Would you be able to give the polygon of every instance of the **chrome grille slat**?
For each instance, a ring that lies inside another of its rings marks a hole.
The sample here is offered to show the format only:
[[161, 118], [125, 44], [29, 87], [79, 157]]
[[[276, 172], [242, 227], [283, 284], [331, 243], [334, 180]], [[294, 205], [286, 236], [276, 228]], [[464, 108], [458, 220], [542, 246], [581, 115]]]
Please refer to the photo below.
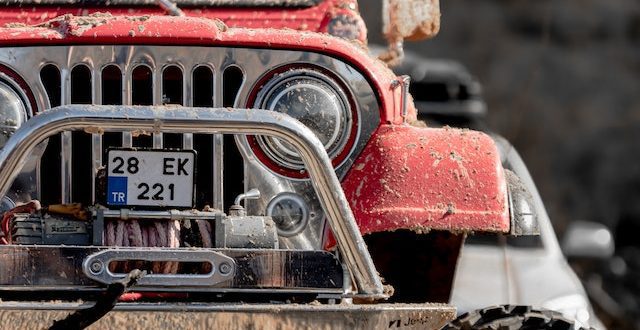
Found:
[[154, 105], [163, 105], [163, 76], [162, 67], [152, 67], [152, 75], [153, 73], [152, 82], [152, 86], [153, 96], [152, 101]]
[[224, 163], [223, 165], [224, 154], [223, 150], [224, 144], [223, 135], [219, 134], [213, 134], [213, 155], [215, 155], [213, 163], [213, 195], [214, 197], [213, 206], [215, 209], [224, 210], [224, 195], [223, 191], [224, 183]]
[[[183, 105], [190, 107], [192, 107], [194, 98], [192, 84], [193, 75], [193, 71], [197, 65], [190, 61], [187, 63], [183, 62], [184, 67], [183, 70]], [[187, 150], [193, 150], [193, 133], [186, 133], [182, 135], [182, 147]]]
[[162, 149], [163, 147], [163, 133], [153, 133], [153, 148], [156, 149]]
[[72, 199], [73, 201], [72, 190], [72, 132], [62, 132], [61, 135], [61, 167], [62, 171], [61, 176], [61, 203], [66, 204], [71, 203]]
[[[223, 135], [219, 134], [213, 134], [213, 154], [219, 157], [214, 157], [213, 164], [213, 194], [214, 198], [213, 205], [214, 209], [224, 210], [224, 142]], [[214, 89], [213, 98], [213, 107], [222, 107], [222, 98], [223, 92], [222, 85], [222, 70], [218, 69], [213, 71], [213, 85]]]
[[96, 104], [103, 104], [102, 93], [102, 67], [100, 66], [96, 68], [92, 68], [92, 71], [94, 79], [92, 79], [93, 87], [93, 103]]
[[[71, 171], [72, 173], [71, 164], [71, 132], [65, 132], [60, 135], [61, 147], [60, 156], [61, 172], [60, 203], [70, 203], [71, 199]], [[61, 105], [65, 105], [70, 103], [71, 96], [70, 89], [70, 71], [68, 67], [62, 67], [60, 71], [61, 81]]]
[[183, 77], [182, 84], [182, 94], [183, 96], [182, 105], [191, 107], [193, 104], [193, 90], [191, 87], [193, 76], [193, 70], [197, 64], [195, 64], [190, 61], [186, 61], [182, 63], [181, 69]]
[[193, 134], [191, 133], [187, 133], [183, 134], [183, 148], [188, 150], [192, 150], [193, 148]]
[[122, 147], [127, 148], [132, 148], [133, 146], [133, 137], [131, 132], [123, 132], [122, 135]]
[[[123, 105], [131, 105], [132, 83], [132, 74], [133, 66], [125, 66], [123, 72], [124, 80], [123, 85], [124, 87], [122, 91], [122, 101]], [[131, 148], [133, 145], [133, 140], [131, 132], [122, 132], [122, 147], [127, 148]]]
[[[102, 135], [97, 133], [92, 133], [91, 136], [92, 167], [91, 176], [91, 202], [95, 204], [97, 202], [96, 197], [96, 177], [100, 168], [102, 167]], [[92, 79], [93, 87], [93, 102], [96, 104], [103, 104], [102, 91], [102, 66], [92, 68], [92, 70], [94, 79]]]
[[96, 176], [99, 170], [103, 166], [102, 155], [102, 135], [98, 133], [92, 133], [92, 162], [93, 166], [92, 173], [92, 180], [91, 184], [92, 188], [91, 192], [92, 196], [92, 203], [96, 203]]

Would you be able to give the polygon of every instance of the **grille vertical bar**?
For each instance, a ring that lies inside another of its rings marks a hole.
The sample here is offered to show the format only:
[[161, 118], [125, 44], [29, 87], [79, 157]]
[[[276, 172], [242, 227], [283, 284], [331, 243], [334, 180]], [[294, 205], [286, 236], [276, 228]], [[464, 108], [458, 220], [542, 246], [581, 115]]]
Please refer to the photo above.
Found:
[[[103, 165], [103, 134], [99, 133], [91, 133], [91, 140], [92, 167], [91, 174], [91, 203], [94, 204], [97, 202], [96, 189], [96, 177], [100, 169]], [[104, 98], [103, 95], [105, 91], [103, 88], [111, 88], [114, 86], [103, 86], [103, 75], [107, 67], [103, 68], [94, 68], [94, 75], [95, 79], [93, 79], [94, 103], [97, 104], [103, 104], [107, 103]], [[111, 104], [115, 102], [107, 102]]]
[[[132, 98], [133, 90], [132, 92], [133, 84], [133, 68], [127, 66], [125, 73], [125, 78], [123, 91], [122, 100], [123, 105], [132, 105]], [[129, 148], [133, 147], [133, 141], [131, 132], [122, 132], [122, 147]]]
[[[158, 105], [163, 104], [163, 94], [164, 76], [162, 72], [162, 68], [156, 67], [152, 69], [153, 75], [152, 80], [153, 100], [153, 104]], [[162, 149], [164, 144], [163, 139], [163, 133], [153, 133], [153, 138], [152, 147], [155, 149]]]
[[92, 141], [92, 147], [91, 145], [92, 153], [92, 181], [91, 185], [92, 189], [91, 196], [92, 196], [91, 200], [94, 205], [97, 202], [96, 197], [96, 176], [99, 170], [103, 166], [102, 151], [102, 134], [94, 133], [91, 135]]
[[192, 150], [194, 145], [193, 142], [193, 134], [191, 133], [185, 133], [183, 136], [183, 148], [188, 150]]
[[[186, 67], [183, 73], [183, 89], [182, 93], [184, 96], [183, 104], [186, 106], [193, 107], [194, 103], [195, 95], [194, 97], [195, 90], [195, 86], [193, 86], [193, 70], [190, 71], [189, 75], [186, 70], [194, 67]], [[193, 140], [193, 133], [186, 133], [182, 135], [182, 144], [183, 148], [188, 150], [192, 150], [194, 145]]]
[[[103, 140], [102, 134], [96, 133], [92, 133], [91, 138], [92, 167], [91, 176], [91, 201], [94, 205], [97, 202], [96, 197], [96, 177], [102, 165], [102, 152]], [[94, 98], [94, 102], [97, 104], [104, 104], [103, 97], [103, 71], [96, 68], [94, 71], [94, 76], [96, 77], [93, 82]]]
[[163, 147], [163, 133], [153, 133], [153, 148], [156, 149], [162, 149]]
[[[72, 142], [71, 132], [63, 132], [61, 135], [61, 150], [60, 154], [61, 168], [61, 181], [60, 202], [64, 204], [70, 203], [72, 199], [71, 192], [72, 162], [71, 164], [72, 148], [71, 144]], [[71, 90], [70, 73], [69, 68], [66, 67], [61, 69], [61, 105], [66, 105], [70, 103], [71, 95]]]
[[[214, 199], [213, 204], [214, 209], [224, 210], [224, 135], [220, 134], [214, 134], [213, 137], [213, 195]], [[222, 70], [215, 70], [213, 84], [214, 88], [213, 99], [213, 107], [221, 107], [223, 104], [223, 97]]]
[[61, 166], [62, 170], [61, 177], [61, 203], [66, 204], [71, 203], [73, 197], [72, 194], [72, 140], [72, 132], [63, 132], [61, 135]]

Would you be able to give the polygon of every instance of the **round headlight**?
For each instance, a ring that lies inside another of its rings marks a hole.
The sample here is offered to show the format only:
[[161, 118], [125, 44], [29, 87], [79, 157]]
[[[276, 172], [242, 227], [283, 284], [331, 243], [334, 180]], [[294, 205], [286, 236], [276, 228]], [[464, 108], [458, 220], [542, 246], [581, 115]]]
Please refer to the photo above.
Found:
[[5, 143], [9, 138], [19, 127], [25, 120], [27, 109], [20, 95], [9, 85], [3, 81], [0, 81], [0, 148], [4, 147]]
[[[280, 74], [271, 79], [261, 90], [257, 96], [254, 107], [284, 113], [298, 120], [308, 127], [318, 138], [324, 146], [329, 156], [333, 158], [343, 150], [348, 139], [353, 120], [348, 101], [342, 89], [330, 78], [319, 72], [306, 69], [296, 69]], [[300, 169], [304, 167], [301, 159], [296, 150], [288, 143], [275, 138], [267, 137], [258, 137], [258, 142], [260, 146], [268, 156], [280, 164], [291, 169]]]

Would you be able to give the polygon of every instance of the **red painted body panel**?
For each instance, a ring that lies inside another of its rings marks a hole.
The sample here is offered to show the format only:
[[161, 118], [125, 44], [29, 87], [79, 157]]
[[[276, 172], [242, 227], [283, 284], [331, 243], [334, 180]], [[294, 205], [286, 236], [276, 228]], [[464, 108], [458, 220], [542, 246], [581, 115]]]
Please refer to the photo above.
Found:
[[483, 133], [468, 130], [420, 128], [410, 126], [383, 125], [378, 130], [343, 181], [343, 188], [363, 233], [391, 230], [400, 228], [420, 230], [431, 229], [454, 231], [474, 231], [507, 232], [510, 226], [505, 180], [499, 154], [491, 138]]
[[[327, 25], [332, 18], [341, 15], [349, 15], [358, 16], [356, 0], [325, 0], [314, 6], [306, 8], [284, 7], [261, 7], [257, 8], [245, 7], [184, 7], [180, 9], [189, 17], [197, 17], [222, 20], [230, 27], [267, 28], [291, 29], [321, 32], [326, 32]], [[106, 6], [77, 6], [25, 5], [18, 7], [8, 7], [0, 9], [0, 25], [11, 23], [21, 23], [32, 25], [43, 23], [51, 19], [68, 14], [79, 16], [87, 16], [92, 14], [108, 12], [115, 16], [163, 16], [168, 14], [158, 6], [134, 6], [130, 7]]]
[[[370, 56], [364, 47], [340, 38], [318, 33], [291, 30], [265, 29], [229, 28], [220, 21], [200, 18], [161, 16], [147, 16], [129, 17], [103, 14], [85, 17], [63, 16], [34, 27], [30, 26], [14, 26], [7, 28], [0, 28], [0, 46], [84, 44], [134, 44], [224, 46], [261, 48], [303, 50], [319, 52], [340, 58], [356, 67], [370, 80], [377, 90], [381, 106], [381, 121], [398, 124], [403, 122], [400, 108], [401, 94], [400, 88], [392, 86], [397, 77], [383, 63]], [[408, 120], [415, 120], [415, 111], [411, 106]]]

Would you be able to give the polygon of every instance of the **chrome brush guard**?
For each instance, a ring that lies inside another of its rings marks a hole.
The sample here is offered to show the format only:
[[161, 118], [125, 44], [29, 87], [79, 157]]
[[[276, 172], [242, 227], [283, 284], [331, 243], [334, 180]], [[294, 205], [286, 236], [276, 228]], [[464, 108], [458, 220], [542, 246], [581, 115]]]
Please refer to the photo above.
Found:
[[[147, 106], [142, 107], [124, 106], [92, 106], [62, 106], [41, 113], [26, 122], [9, 140], [0, 154], [0, 197], [5, 195], [33, 149], [50, 136], [66, 131], [83, 130], [87, 132], [127, 132], [138, 131], [158, 133], [248, 134], [275, 137], [289, 143], [298, 150], [334, 235], [345, 267], [355, 286], [354, 296], [377, 299], [386, 298], [381, 282], [330, 160], [322, 144], [306, 126], [286, 115], [266, 110], [193, 108], [183, 107], [176, 108]], [[104, 251], [113, 251], [117, 254], [118, 249], [101, 246], [79, 247], [24, 246], [9, 245], [0, 247], [0, 287], [10, 291], [12, 276], [2, 273], [15, 266], [14, 258], [22, 258], [21, 263], [45, 262], [50, 257], [49, 253], [57, 254], [60, 258], [67, 253], [82, 251], [87, 255]], [[250, 254], [248, 249], [242, 251], [207, 249], [198, 249], [231, 257]], [[275, 254], [298, 255], [301, 259], [306, 251], [282, 250], [265, 251], [256, 249], [257, 254]], [[84, 277], [85, 285], [98, 285], [90, 280]], [[224, 259], [224, 256], [211, 256], [211, 260]], [[78, 271], [82, 270], [82, 265], [73, 265], [69, 267], [79, 266]], [[181, 249], [171, 249], [176, 252]], [[85, 272], [91, 270], [85, 267]]]

